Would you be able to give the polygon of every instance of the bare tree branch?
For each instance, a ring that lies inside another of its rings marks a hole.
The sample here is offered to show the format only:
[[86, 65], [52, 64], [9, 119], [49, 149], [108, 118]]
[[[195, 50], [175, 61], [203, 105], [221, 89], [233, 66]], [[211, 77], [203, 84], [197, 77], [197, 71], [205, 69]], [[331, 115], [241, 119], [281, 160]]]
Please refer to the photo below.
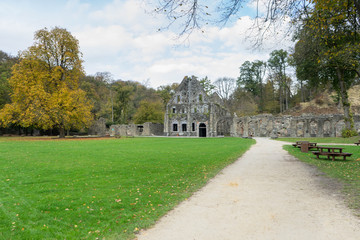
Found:
[[[156, 13], [164, 14], [170, 21], [168, 27], [176, 23], [180, 23], [181, 29], [178, 36], [189, 35], [195, 30], [203, 30], [203, 27], [210, 23], [219, 24], [223, 26], [232, 18], [238, 15], [240, 8], [244, 7], [248, 4], [255, 3], [257, 9], [256, 16], [253, 16], [255, 21], [253, 26], [250, 30], [251, 34], [256, 36], [254, 45], [261, 45], [265, 35], [272, 31], [276, 32], [280, 26], [286, 22], [292, 21], [292, 24], [296, 24], [301, 22], [305, 13], [305, 16], [312, 6], [312, 0], [218, 0], [214, 2], [218, 6], [213, 11], [213, 7], [206, 4], [207, 0], [158, 0], [158, 6], [155, 10]], [[288, 34], [293, 29], [289, 27], [288, 31], [284, 34]], [[360, 2], [360, 0], [353, 0], [357, 2]]]

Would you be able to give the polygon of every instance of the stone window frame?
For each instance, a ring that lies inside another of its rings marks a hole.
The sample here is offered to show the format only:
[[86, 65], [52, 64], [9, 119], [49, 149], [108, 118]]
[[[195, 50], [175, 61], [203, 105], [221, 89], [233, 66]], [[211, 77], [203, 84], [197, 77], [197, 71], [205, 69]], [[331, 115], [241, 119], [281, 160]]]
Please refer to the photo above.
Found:
[[181, 126], [181, 131], [183, 132], [187, 132], [187, 123], [182, 123]]
[[192, 124], [192, 132], [195, 132], [196, 130], [196, 125], [194, 121]]
[[172, 126], [172, 131], [174, 132], [178, 132], [179, 128], [178, 127], [178, 123], [173, 123]]
[[176, 111], [176, 107], [172, 107], [172, 113], [174, 113], [175, 115]]
[[140, 133], [142, 133], [144, 129], [144, 126], [140, 125], [138, 126], [137, 127], [137, 131]]

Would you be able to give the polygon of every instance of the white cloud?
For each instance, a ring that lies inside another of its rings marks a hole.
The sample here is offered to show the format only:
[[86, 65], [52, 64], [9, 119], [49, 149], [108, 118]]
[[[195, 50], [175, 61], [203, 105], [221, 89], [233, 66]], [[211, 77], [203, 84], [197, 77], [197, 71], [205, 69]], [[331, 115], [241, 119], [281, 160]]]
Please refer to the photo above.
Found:
[[264, 46], [266, 50], [260, 51], [251, 51], [251, 42], [246, 41], [247, 29], [253, 25], [253, 19], [245, 16], [235, 22], [230, 26], [222, 28], [215, 26], [210, 26], [204, 29], [205, 33], [195, 32], [190, 36], [188, 44], [174, 40], [177, 34], [170, 30], [156, 31], [167, 23], [162, 15], [156, 18], [146, 13], [142, 4], [143, 0], [88, 1], [70, 0], [64, 5], [43, 0], [38, 0], [31, 4], [15, 4], [14, 1], [6, 0], [0, 3], [0, 42], [1, 50], [12, 53], [22, 50], [31, 45], [34, 32], [44, 27], [50, 28], [54, 26], [64, 27], [71, 31], [79, 41], [81, 50], [84, 55], [84, 67], [88, 75], [103, 71], [108, 71], [112, 73], [115, 79], [132, 80], [142, 82], [149, 78], [152, 87], [181, 81], [185, 75], [195, 75], [201, 78], [207, 76], [214, 81], [220, 77], [231, 77], [236, 78], [239, 74], [239, 68], [244, 61], [267, 60], [269, 52], [274, 49], [285, 48], [291, 44], [285, 40], [281, 46], [277, 40], [266, 40]]

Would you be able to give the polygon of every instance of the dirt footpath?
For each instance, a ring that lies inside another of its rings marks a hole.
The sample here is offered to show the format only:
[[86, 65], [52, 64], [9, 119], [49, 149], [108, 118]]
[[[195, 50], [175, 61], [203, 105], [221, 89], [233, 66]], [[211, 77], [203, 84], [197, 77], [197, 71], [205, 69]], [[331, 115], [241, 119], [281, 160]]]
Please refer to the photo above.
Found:
[[[141, 232], [138, 236], [138, 240], [240, 240], [244, 239], [253, 240], [259, 239], [264, 240], [321, 240], [360, 240], [360, 219], [355, 217], [338, 195], [338, 190], [332, 180], [327, 180], [313, 168], [306, 165], [295, 159], [282, 149], [282, 142], [261, 138], [256, 138], [257, 143], [237, 161], [225, 169], [206, 186], [159, 221], [154, 228]], [[331, 184], [330, 190], [323, 184]]]

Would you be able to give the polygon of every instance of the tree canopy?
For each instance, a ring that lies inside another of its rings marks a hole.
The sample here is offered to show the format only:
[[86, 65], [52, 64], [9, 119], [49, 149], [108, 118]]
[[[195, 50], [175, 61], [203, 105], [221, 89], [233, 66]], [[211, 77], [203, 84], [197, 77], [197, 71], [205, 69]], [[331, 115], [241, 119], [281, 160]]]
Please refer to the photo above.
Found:
[[10, 103], [10, 95], [11, 91], [8, 80], [10, 78], [11, 74], [11, 69], [13, 65], [17, 62], [17, 58], [10, 55], [0, 50], [0, 110], [6, 103]]
[[35, 41], [34, 45], [21, 53], [19, 63], [15, 64], [12, 69], [12, 75], [9, 81], [10, 86], [13, 92], [11, 96], [11, 103], [5, 105], [0, 114], [0, 121], [3, 126], [8, 126], [12, 124], [18, 125], [24, 127], [34, 127], [43, 129], [47, 129], [57, 127], [60, 131], [60, 137], [65, 137], [65, 130], [72, 128], [80, 128], [89, 125], [92, 119], [90, 111], [92, 107], [86, 98], [85, 93], [79, 87], [79, 79], [83, 74], [81, 54], [79, 47], [78, 40], [71, 35], [66, 29], [56, 27], [50, 30], [45, 28], [36, 32], [34, 37]]
[[356, 77], [360, 77], [359, 65], [360, 55], [360, 35], [358, 30], [359, 24], [359, 16], [358, 1], [314, 0], [314, 7], [304, 22], [297, 35], [298, 41], [293, 56], [294, 62], [297, 69], [297, 78], [309, 80], [311, 84], [328, 83], [337, 91], [341, 98], [344, 111], [346, 129], [351, 132], [353, 128], [352, 116], [350, 110], [350, 105], [347, 92], [350, 87], [354, 84]]

